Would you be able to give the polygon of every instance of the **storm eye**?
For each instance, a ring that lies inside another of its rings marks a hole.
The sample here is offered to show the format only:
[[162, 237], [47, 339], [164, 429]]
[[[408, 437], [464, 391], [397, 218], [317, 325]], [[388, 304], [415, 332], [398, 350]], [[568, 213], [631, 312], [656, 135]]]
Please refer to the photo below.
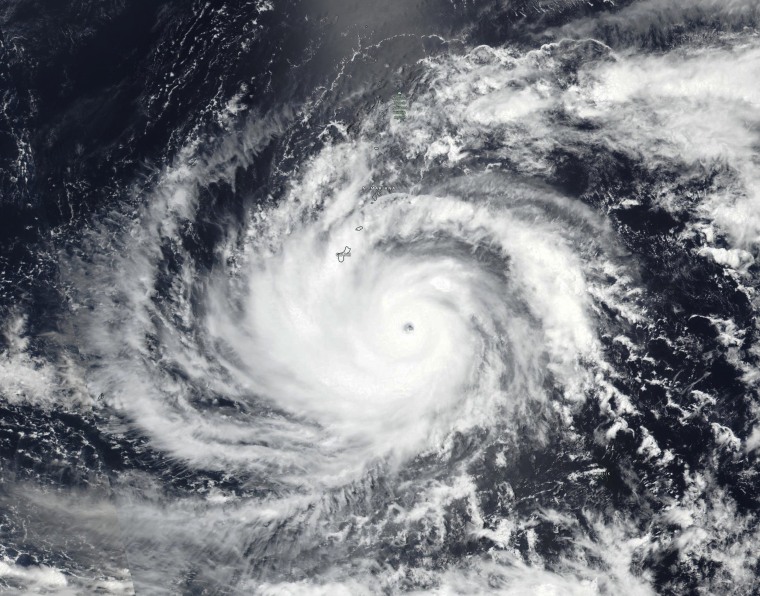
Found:
[[405, 333], [413, 333], [414, 331], [414, 326], [412, 323], [408, 322], [404, 325], [403, 329]]

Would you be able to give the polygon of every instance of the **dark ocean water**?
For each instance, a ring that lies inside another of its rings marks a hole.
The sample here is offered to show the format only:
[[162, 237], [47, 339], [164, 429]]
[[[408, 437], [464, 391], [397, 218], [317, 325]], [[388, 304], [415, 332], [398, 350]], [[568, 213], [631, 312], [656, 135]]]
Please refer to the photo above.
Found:
[[758, 587], [758, 298], [760, 74], [759, 8], [748, 0], [593, 2], [191, 2], [9, 0], [0, 10], [0, 586], [10, 593], [131, 594], [756, 594]]

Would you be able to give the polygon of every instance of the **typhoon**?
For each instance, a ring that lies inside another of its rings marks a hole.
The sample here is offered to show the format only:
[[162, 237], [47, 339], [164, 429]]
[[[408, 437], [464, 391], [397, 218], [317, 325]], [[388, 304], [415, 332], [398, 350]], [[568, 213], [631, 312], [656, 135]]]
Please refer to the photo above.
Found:
[[69, 2], [33, 18], [28, 0], [14, 0], [0, 11], [0, 214], [0, 588], [18, 594], [259, 594], [756, 595], [760, 581], [758, 288], [760, 284], [760, 9], [750, 0], [575, 2], [390, 3], [389, 9], [332, 2]]

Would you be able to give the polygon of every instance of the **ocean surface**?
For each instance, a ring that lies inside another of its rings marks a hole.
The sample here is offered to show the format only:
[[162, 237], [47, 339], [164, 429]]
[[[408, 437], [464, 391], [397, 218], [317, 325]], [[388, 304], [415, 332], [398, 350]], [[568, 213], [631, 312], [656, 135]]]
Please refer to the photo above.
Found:
[[265, 595], [754, 595], [760, 590], [760, 352], [757, 315], [760, 310], [760, 7], [755, 0], [348, 1], [6, 0], [0, 7], [0, 590], [10, 594]]

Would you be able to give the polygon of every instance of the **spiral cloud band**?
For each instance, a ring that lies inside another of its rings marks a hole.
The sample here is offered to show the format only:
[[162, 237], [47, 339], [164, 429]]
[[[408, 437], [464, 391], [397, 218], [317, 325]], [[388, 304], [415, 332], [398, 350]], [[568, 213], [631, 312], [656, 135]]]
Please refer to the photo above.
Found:
[[[117, 407], [159, 448], [191, 466], [241, 475], [252, 485], [299, 496], [299, 501], [265, 502], [271, 512], [261, 519], [260, 505], [246, 503], [247, 532], [273, 541], [270, 516], [300, 519], [316, 501], [327, 519], [338, 511], [324, 499], [428, 456], [462, 466], [473, 454], [461, 452], [461, 441], [517, 440], [517, 428], [531, 428], [532, 441], [549, 441], [549, 419], [565, 420], [582, 405], [587, 391], [607, 375], [596, 329], [603, 316], [589, 299], [626, 301], [627, 280], [618, 273], [625, 254], [596, 214], [548, 188], [535, 187], [495, 172], [451, 177], [423, 192], [392, 192], [372, 200], [361, 190], [367, 180], [390, 174], [373, 164], [373, 148], [363, 140], [345, 139], [328, 145], [313, 158], [279, 204], [254, 210], [247, 227], [220, 247], [226, 265], [199, 277], [188, 258], [180, 259], [171, 285], [159, 301], [151, 287], [135, 287], [135, 280], [158, 280], [165, 265], [162, 249], [197, 207], [195, 185], [219, 167], [212, 161], [200, 170], [175, 169], [166, 176], [158, 199], [130, 237], [141, 238], [139, 259], [131, 252], [116, 270], [117, 300], [89, 326], [94, 345], [117, 320], [135, 353], [123, 358], [124, 344], [99, 341], [111, 366], [94, 372], [95, 391], [118, 397]], [[395, 186], [413, 186], [402, 166], [393, 174]], [[350, 245], [350, 258], [336, 259], [336, 252]], [[216, 512], [205, 512], [208, 524], [216, 524]], [[374, 115], [378, 122], [389, 117], [384, 108]]]

